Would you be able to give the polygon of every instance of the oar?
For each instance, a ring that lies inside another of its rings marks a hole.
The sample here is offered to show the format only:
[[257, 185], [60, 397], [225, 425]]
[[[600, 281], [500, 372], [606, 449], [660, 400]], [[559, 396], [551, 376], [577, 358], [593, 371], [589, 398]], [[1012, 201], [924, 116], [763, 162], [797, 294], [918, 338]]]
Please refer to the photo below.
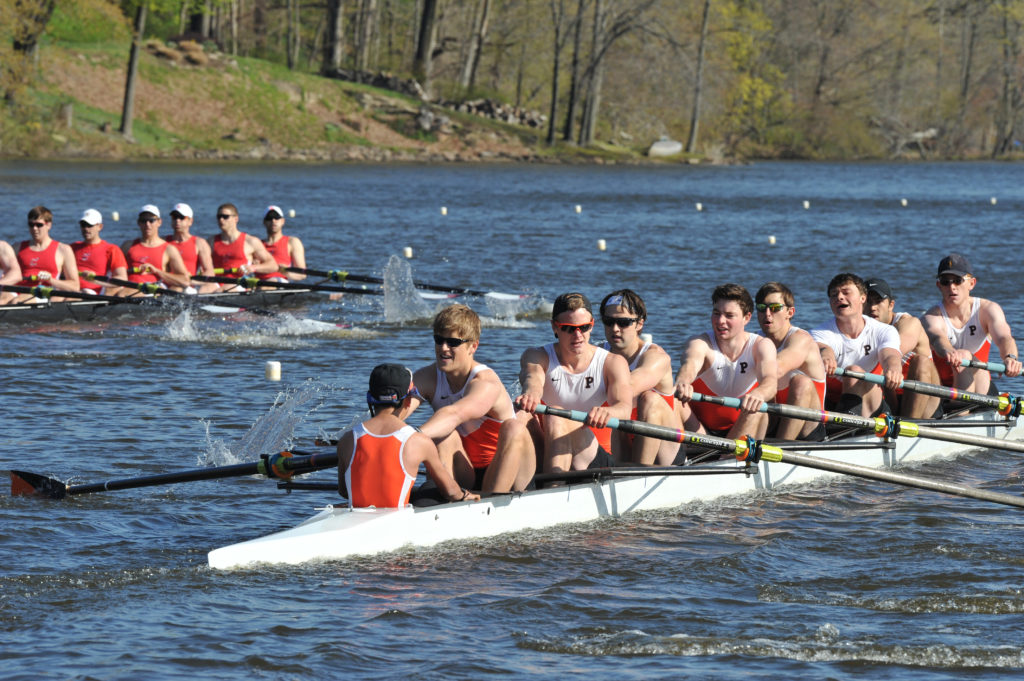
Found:
[[92, 294], [79, 291], [66, 291], [45, 286], [39, 285], [32, 287], [13, 285], [0, 286], [0, 291], [9, 291], [19, 293], [28, 293], [38, 298], [49, 299], [54, 296], [71, 298], [84, 300], [103, 301], [111, 303], [132, 302], [139, 302], [140, 298], [134, 300], [116, 296], [111, 296], [100, 294]]
[[[911, 380], [903, 380], [900, 387], [911, 391], [955, 401], [970, 403], [992, 407], [1005, 416], [1019, 416], [1024, 402], [1020, 397], [1007, 394], [997, 396], [959, 390], [949, 387]], [[834, 371], [836, 376], [848, 376], [858, 380], [862, 380], [884, 386], [885, 380], [884, 376], [853, 370], [838, 368]]]
[[[480, 290], [432, 284], [414, 281], [414, 287], [425, 290], [469, 296], [487, 297], [504, 300], [516, 300], [527, 298], [527, 294], [514, 294]], [[322, 277], [339, 283], [347, 280], [367, 283], [384, 284], [384, 279], [379, 277], [353, 274], [343, 270], [321, 270], [293, 267], [285, 267], [287, 271]]]
[[288, 479], [291, 475], [337, 466], [337, 452], [301, 455], [293, 456], [297, 452], [282, 452], [278, 454], [264, 454], [258, 461], [226, 466], [191, 469], [176, 472], [78, 485], [68, 485], [56, 479], [29, 472], [10, 470], [11, 495], [40, 495], [59, 500], [67, 496], [107, 491], [252, 475], [261, 475], [271, 478]]
[[[1008, 494], [994, 492], [882, 470], [794, 453], [750, 438], [746, 440], [735, 440], [693, 433], [639, 421], [610, 418], [607, 427], [667, 441], [698, 445], [731, 453], [742, 459], [749, 458], [755, 463], [761, 460], [785, 463], [896, 484], [1024, 508], [1024, 498]], [[586, 412], [539, 405], [535, 411], [581, 422], [586, 421]]]
[[993, 373], [1004, 374], [1006, 370], [1006, 366], [1002, 363], [996, 362], [987, 362], [972, 358], [968, 360], [962, 360], [960, 364], [964, 367], [987, 370]]
[[288, 282], [265, 280], [250, 276], [236, 278], [219, 276], [194, 275], [190, 278], [196, 281], [232, 284], [247, 290], [262, 287], [292, 290], [318, 290], [322, 291], [374, 295], [383, 295], [383, 291], [373, 289], [336, 286], [321, 284], [311, 284], [296, 282]]
[[[1024, 443], [1016, 441], [965, 433], [958, 433], [892, 417], [881, 416], [873, 418], [844, 413], [821, 411], [796, 406], [771, 403], [763, 403], [760, 411], [808, 421], [847, 426], [857, 429], [871, 430], [880, 437], [892, 436], [918, 437], [988, 448], [999, 448], [1009, 451], [1024, 452]], [[695, 392], [692, 399], [739, 409], [741, 402], [738, 398], [703, 395]]]

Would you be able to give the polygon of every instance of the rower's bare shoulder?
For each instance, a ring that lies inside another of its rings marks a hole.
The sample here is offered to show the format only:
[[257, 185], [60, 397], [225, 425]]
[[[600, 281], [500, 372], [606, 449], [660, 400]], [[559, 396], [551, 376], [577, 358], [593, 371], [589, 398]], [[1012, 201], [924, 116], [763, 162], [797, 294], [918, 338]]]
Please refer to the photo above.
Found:
[[436, 388], [436, 363], [431, 363], [415, 371], [413, 375], [413, 382], [420, 394], [429, 400], [432, 396]]

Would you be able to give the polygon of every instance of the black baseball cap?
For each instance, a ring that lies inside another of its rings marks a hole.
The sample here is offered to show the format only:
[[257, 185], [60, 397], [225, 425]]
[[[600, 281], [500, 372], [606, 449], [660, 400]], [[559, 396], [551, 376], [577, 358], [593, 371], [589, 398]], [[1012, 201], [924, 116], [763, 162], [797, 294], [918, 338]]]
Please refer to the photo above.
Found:
[[974, 272], [970, 263], [966, 257], [957, 253], [951, 253], [939, 262], [937, 276], [941, 276], [944, 274], [951, 274], [962, 277], [970, 275]]
[[894, 300], [894, 297], [889, 286], [885, 280], [875, 277], [865, 279], [865, 285], [868, 294], [873, 293], [883, 300], [888, 299]]
[[369, 381], [369, 390], [367, 394], [367, 402], [371, 405], [399, 406], [405, 398], [412, 390], [413, 375], [410, 369], [400, 364], [386, 363], [377, 366], [372, 370]]

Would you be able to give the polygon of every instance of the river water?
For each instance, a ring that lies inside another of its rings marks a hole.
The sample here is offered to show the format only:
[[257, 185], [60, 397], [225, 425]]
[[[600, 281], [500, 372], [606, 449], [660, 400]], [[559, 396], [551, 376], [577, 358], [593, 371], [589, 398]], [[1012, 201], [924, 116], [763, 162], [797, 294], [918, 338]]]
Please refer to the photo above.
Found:
[[[239, 478], [81, 496], [57, 502], [0, 495], [0, 650], [6, 679], [122, 679], [548, 678], [559, 675], [630, 679], [862, 678], [931, 679], [1016, 677], [1024, 666], [1024, 521], [1014, 509], [849, 479], [600, 522], [331, 563], [218, 572], [205, 566], [208, 550], [295, 524], [338, 497], [318, 492], [281, 493], [270, 481]], [[648, 331], [679, 361], [684, 339], [708, 327], [712, 287], [733, 280], [753, 290], [769, 279], [783, 280], [797, 293], [796, 323], [811, 327], [828, 317], [825, 287], [831, 275], [844, 270], [887, 278], [902, 309], [918, 313], [935, 300], [934, 265], [950, 250], [965, 252], [976, 265], [979, 295], [1000, 300], [1019, 336], [1024, 324], [1019, 228], [1024, 203], [1022, 166], [1006, 164], [833, 164], [767, 163], [741, 167], [387, 166], [105, 164], [0, 162], [0, 239], [26, 239], [24, 214], [40, 202], [55, 212], [54, 239], [74, 241], [81, 210], [94, 206], [106, 215], [104, 237], [117, 243], [137, 235], [133, 217], [142, 204], [189, 201], [197, 213], [195, 232], [210, 236], [218, 203], [236, 203], [244, 230], [255, 232], [268, 202], [296, 212], [285, 230], [304, 239], [310, 266], [378, 275], [410, 268], [419, 281], [534, 295], [506, 310], [471, 301], [486, 319], [479, 357], [512, 385], [522, 350], [550, 339], [542, 306], [565, 290], [580, 289], [596, 301], [615, 287], [634, 287], [648, 301]], [[203, 315], [0, 327], [0, 464], [84, 483], [244, 461], [287, 446], [312, 453], [316, 435], [333, 436], [363, 415], [366, 376], [382, 360], [421, 366], [433, 358], [428, 319], [437, 307], [393, 285], [387, 298], [364, 296], [314, 302], [281, 318]], [[1018, 454], [978, 450], [916, 472], [1019, 494], [1023, 467]], [[295, 318], [344, 322], [352, 327], [316, 334]], [[264, 381], [264, 363], [281, 361], [282, 382]], [[1003, 387], [1020, 393], [1024, 383], [1006, 380]]]

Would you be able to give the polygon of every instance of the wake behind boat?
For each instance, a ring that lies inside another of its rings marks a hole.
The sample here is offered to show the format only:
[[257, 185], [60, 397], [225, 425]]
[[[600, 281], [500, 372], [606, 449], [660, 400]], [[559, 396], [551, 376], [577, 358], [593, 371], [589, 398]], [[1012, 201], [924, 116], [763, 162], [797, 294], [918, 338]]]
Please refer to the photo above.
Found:
[[[357, 509], [329, 506], [294, 528], [213, 550], [208, 555], [209, 566], [218, 569], [233, 569], [255, 563], [292, 564], [393, 551], [408, 547], [428, 547], [452, 540], [485, 538], [507, 533], [620, 516], [634, 511], [668, 509], [694, 502], [703, 502], [835, 477], [841, 474], [788, 463], [763, 460], [757, 464], [734, 461], [717, 461], [707, 465], [644, 469], [603, 469], [573, 473], [563, 486], [485, 498], [478, 502], [456, 502], [421, 508], [410, 506], [399, 509]], [[870, 435], [819, 444], [802, 444], [794, 451], [828, 462], [837, 462], [875, 469], [955, 456], [971, 450], [971, 446], [938, 440], [910, 438], [882, 439]], [[956, 433], [979, 434], [1003, 440], [1021, 440], [1024, 428], [1016, 419], [1005, 419], [992, 412], [980, 412], [960, 418], [927, 423]]]

